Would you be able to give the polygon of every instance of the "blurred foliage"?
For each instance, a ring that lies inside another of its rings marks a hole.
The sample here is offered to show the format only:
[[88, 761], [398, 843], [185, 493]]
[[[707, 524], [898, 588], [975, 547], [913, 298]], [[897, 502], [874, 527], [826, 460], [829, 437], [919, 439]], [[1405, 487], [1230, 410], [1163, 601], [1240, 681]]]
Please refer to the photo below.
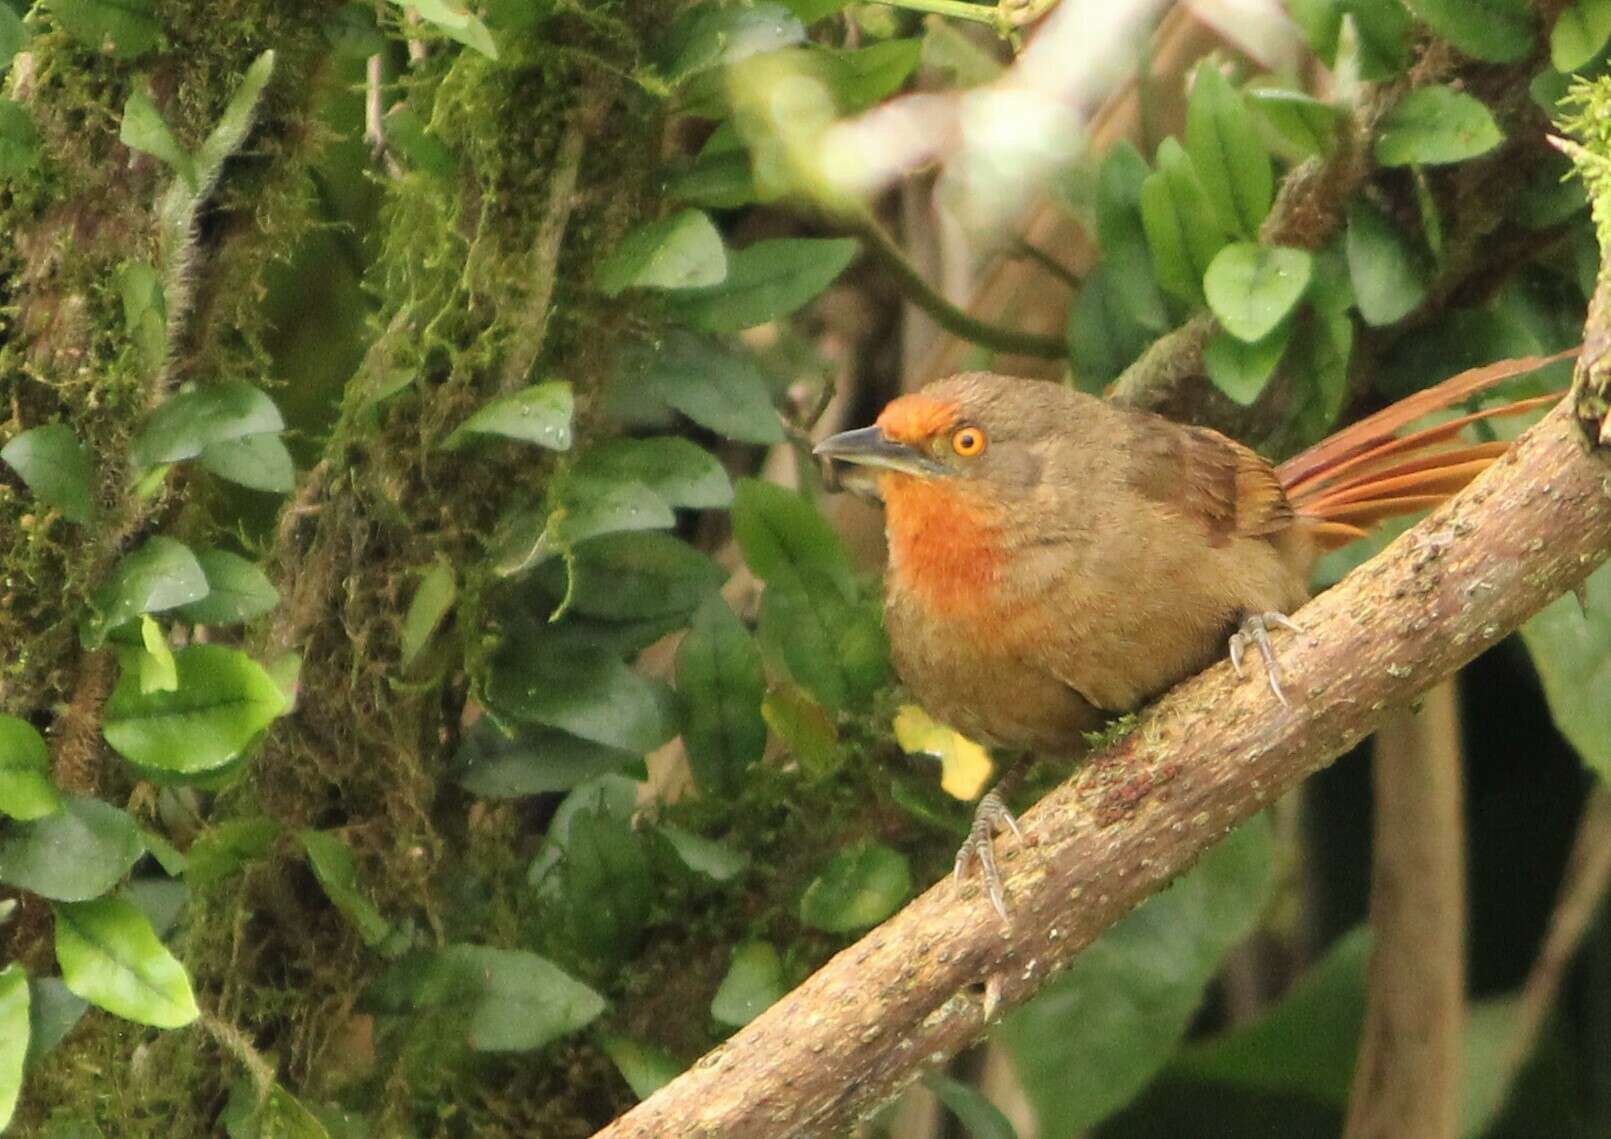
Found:
[[[786, 3], [513, 0], [234, 5], [205, 19], [177, 0], [0, 3], [0, 218], [12, 240], [0, 255], [0, 644], [0, 1126], [26, 1135], [582, 1136], [647, 1095], [945, 872], [990, 760], [897, 696], [875, 581], [829, 523], [807, 440], [836, 389], [836, 311], [893, 308], [888, 249], [865, 249], [872, 181], [837, 128], [910, 90], [941, 100], [1002, 81], [1022, 32], [1007, 5]], [[1334, 86], [1222, 52], [1157, 81], [1185, 96], [1180, 128], [1077, 156], [1077, 122], [1038, 142], [1064, 165], [1046, 186], [1093, 239], [1063, 330], [1070, 381], [1099, 391], [1180, 329], [1207, 326], [1201, 381], [1259, 417], [1282, 449], [1320, 438], [1343, 417], [1493, 359], [1555, 351], [1576, 341], [1599, 261], [1582, 182], [1539, 140], [1552, 119], [1577, 135], [1603, 227], [1611, 2], [1574, 0], [1548, 25], [1523, 1], [1291, 0], [1287, 9]], [[1299, 842], [1260, 817], [1107, 933], [998, 1032], [1043, 1135], [1335, 1134], [1363, 1014], [1366, 941], [1327, 873], [1361, 882], [1365, 858]], [[1548, 768], [1563, 802], [1611, 770], [1611, 579], [1604, 570], [1523, 630], [1550, 713], [1586, 765]], [[1604, 1134], [1605, 1087], [1556, 1089], [1541, 1066], [1505, 1067], [1515, 1004], [1497, 988], [1472, 1005], [1464, 1134], [1510, 1136], [1519, 1103], [1551, 1120], [1533, 1134]], [[929, 1083], [968, 1134], [1006, 1139], [1015, 1126], [956, 1070]], [[1249, 941], [1282, 949], [1256, 1015], [1229, 1007], [1225, 962]], [[1555, 1060], [1611, 1041], [1604, 984], [1590, 1011], [1561, 1019], [1542, 1046]], [[1024, 139], [985, 133], [971, 173], [1018, 162]], [[1510, 889], [1477, 876], [1477, 946]], [[1285, 194], [1305, 178], [1337, 189], [1307, 216]], [[896, 383], [863, 365], [857, 415]], [[1362, 814], [1321, 780], [1314, 802], [1345, 820]], [[1560, 868], [1529, 875], [1540, 908]]]

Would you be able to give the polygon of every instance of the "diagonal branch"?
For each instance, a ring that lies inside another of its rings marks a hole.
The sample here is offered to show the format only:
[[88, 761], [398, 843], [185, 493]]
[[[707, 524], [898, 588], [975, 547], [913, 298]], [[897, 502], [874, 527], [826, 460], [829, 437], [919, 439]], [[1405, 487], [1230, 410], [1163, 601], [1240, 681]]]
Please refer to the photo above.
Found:
[[1185, 683], [1149, 710], [1129, 737], [1093, 756], [1076, 776], [1044, 799], [1023, 820], [1031, 845], [1008, 844], [1003, 862], [1013, 909], [1012, 927], [1005, 935], [975, 883], [958, 895], [950, 881], [940, 883], [837, 957], [721, 1047], [599, 1134], [597, 1139], [659, 1139], [666, 1136], [781, 1138], [838, 1132], [984, 1033], [991, 1011], [1020, 1004], [1113, 922], [1183, 872], [1216, 840], [1373, 731], [1390, 712], [1446, 677], [1587, 575], [1611, 553], [1611, 465], [1590, 454], [1569, 406], [1557, 407], [1476, 483], [1302, 611], [1307, 633], [1282, 642], [1296, 706], [1284, 711], [1261, 683], [1239, 683], [1223, 663]]

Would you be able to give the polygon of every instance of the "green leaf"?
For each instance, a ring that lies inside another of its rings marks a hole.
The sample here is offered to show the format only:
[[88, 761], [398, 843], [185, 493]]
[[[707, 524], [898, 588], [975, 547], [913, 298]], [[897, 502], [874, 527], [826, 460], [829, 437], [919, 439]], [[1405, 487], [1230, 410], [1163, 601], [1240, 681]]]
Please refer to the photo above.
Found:
[[540, 894], [551, 897], [558, 893], [560, 884], [558, 871], [567, 854], [572, 823], [584, 814], [607, 816], [631, 824], [637, 808], [640, 782], [620, 774], [604, 774], [577, 786], [560, 804], [549, 823], [542, 847], [528, 869], [527, 883]]
[[534, 575], [539, 584], [557, 596], [567, 596], [575, 612], [609, 620], [631, 620], [690, 613], [725, 580], [725, 571], [706, 555], [672, 536], [651, 532], [619, 532], [590, 539], [575, 548], [570, 566], [552, 560], [539, 567]]
[[0, 835], [0, 882], [59, 901], [79, 901], [97, 897], [112, 889], [146, 849], [138, 828], [126, 813], [97, 799], [68, 797], [60, 811], [31, 821], [13, 824]]
[[826, 706], [836, 711], [867, 704], [887, 678], [888, 648], [876, 603], [850, 603], [825, 588], [801, 588], [786, 578], [771, 583], [763, 594], [758, 621], [758, 635], [765, 652], [784, 663], [790, 675]]
[[911, 870], [906, 856], [882, 843], [861, 842], [837, 853], [821, 873], [808, 886], [800, 902], [799, 916], [806, 925], [831, 933], [846, 934], [862, 931], [879, 923], [899, 909], [912, 892]]
[[1341, 7], [1352, 17], [1357, 36], [1357, 63], [1360, 79], [1369, 82], [1383, 81], [1398, 75], [1408, 64], [1410, 56], [1410, 39], [1413, 21], [1401, 0], [1345, 0]]
[[1291, 337], [1292, 323], [1286, 320], [1260, 341], [1249, 343], [1240, 340], [1221, 329], [1216, 331], [1204, 351], [1204, 364], [1211, 382], [1242, 407], [1251, 405], [1263, 391], [1285, 352]]
[[684, 1071], [686, 1066], [666, 1051], [657, 1047], [612, 1034], [600, 1036], [599, 1043], [640, 1101], [647, 1098]]
[[77, 523], [89, 522], [94, 514], [95, 475], [90, 455], [69, 425], [58, 423], [33, 428], [14, 437], [0, 451], [0, 458], [12, 467], [42, 504], [59, 510], [66, 520]]
[[61, 809], [62, 801], [50, 778], [50, 758], [44, 739], [29, 723], [15, 716], [0, 714], [0, 813], [24, 822], [50, 815]]
[[203, 449], [199, 460], [205, 469], [219, 477], [251, 489], [272, 493], [287, 493], [295, 486], [294, 459], [277, 433], [262, 433], [210, 444]]
[[280, 823], [268, 818], [228, 819], [209, 826], [198, 835], [187, 852], [185, 879], [195, 885], [205, 885], [220, 881], [242, 870], [246, 864], [266, 856], [280, 832]]
[[326, 895], [336, 907], [353, 924], [365, 946], [376, 948], [386, 941], [392, 930], [391, 924], [378, 910], [359, 884], [355, 861], [347, 845], [335, 832], [305, 830], [298, 833], [297, 838], [307, 855], [309, 864]]
[[1428, 165], [1457, 163], [1486, 153], [1497, 147], [1504, 137], [1488, 108], [1473, 96], [1446, 86], [1429, 86], [1412, 90], [1390, 110], [1382, 122], [1375, 145], [1375, 156], [1385, 166]]
[[469, 11], [462, 0], [389, 0], [396, 6], [416, 12], [421, 19], [434, 26], [448, 37], [471, 48], [494, 61], [498, 58], [498, 53], [490, 32], [480, 18]]
[[1274, 184], [1270, 159], [1259, 137], [1256, 122], [1241, 97], [1211, 62], [1197, 67], [1187, 110], [1186, 146], [1209, 204], [1223, 229], [1253, 239], [1273, 202]]
[[688, 165], [668, 178], [664, 192], [668, 200], [711, 209], [733, 209], [756, 202], [758, 197], [752, 161], [747, 151], [741, 149], [714, 153], [702, 152]]
[[165, 632], [160, 625], [148, 615], [142, 615], [140, 622], [143, 650], [139, 653], [137, 671], [141, 693], [176, 690], [178, 683], [176, 662]]
[[849, 558], [836, 532], [810, 500], [798, 492], [762, 480], [744, 479], [737, 484], [731, 515], [734, 534], [750, 570], [764, 582], [789, 584], [805, 592], [820, 587], [847, 600], [854, 599], [857, 593]]
[[710, 1010], [712, 1017], [720, 1023], [736, 1028], [747, 1024], [782, 997], [787, 990], [783, 977], [781, 958], [773, 945], [764, 941], [751, 941], [736, 946], [732, 952], [729, 968], [711, 1001]]
[[825, 778], [838, 768], [840, 760], [838, 725], [828, 711], [801, 688], [786, 683], [771, 688], [763, 702], [762, 713], [768, 727], [782, 739], [800, 767], [813, 778]]
[[1228, 238], [1217, 222], [1188, 153], [1172, 138], [1166, 138], [1157, 150], [1157, 170], [1146, 179], [1141, 188], [1141, 215], [1157, 283], [1163, 290], [1189, 304], [1203, 304], [1202, 277]]
[[404, 619], [400, 635], [401, 647], [401, 666], [406, 670], [426, 646], [446, 615], [452, 608], [456, 600], [457, 590], [453, 571], [446, 561], [440, 559], [424, 570]]
[[179, 616], [195, 624], [222, 625], [244, 623], [273, 609], [279, 602], [278, 592], [260, 567], [253, 561], [221, 548], [210, 548], [195, 556], [209, 586], [205, 597], [178, 607]]
[[676, 734], [666, 689], [637, 673], [609, 654], [573, 648], [562, 652], [540, 643], [511, 645], [495, 660], [486, 695], [494, 712], [528, 723], [542, 724], [620, 751], [641, 755], [660, 747]]
[[217, 122], [197, 150], [195, 155], [199, 192], [206, 192], [217, 180], [224, 161], [237, 152], [249, 134], [261, 102], [262, 95], [273, 73], [276, 58], [273, 50], [265, 50], [258, 55], [242, 76]]
[[383, 992], [388, 987], [403, 994], [405, 1007], [425, 1008], [446, 1007], [463, 1019], [469, 1046], [478, 1051], [529, 1051], [576, 1032], [593, 1021], [606, 1008], [604, 998], [545, 958], [529, 952], [463, 944], [452, 945], [427, 957], [400, 962], [379, 984]]
[[11, 1122], [21, 1087], [24, 1061], [28, 1051], [31, 1033], [30, 1018], [30, 992], [26, 971], [20, 963], [12, 963], [0, 971], [0, 1132]]
[[458, 172], [458, 161], [454, 153], [435, 130], [431, 129], [419, 112], [404, 103], [399, 103], [387, 111], [382, 121], [382, 131], [387, 145], [403, 157], [410, 168], [438, 178], [449, 178]]
[[541, 529], [534, 539], [529, 538], [529, 529], [523, 518], [513, 524], [506, 544], [510, 556], [498, 558], [499, 569], [511, 572], [538, 566], [550, 557], [570, 551], [580, 542], [605, 534], [654, 529], [670, 529], [677, 521], [668, 503], [641, 482], [594, 478], [576, 470], [560, 492], [558, 505], [541, 520]]
[[553, 729], [522, 729], [507, 737], [491, 717], [484, 717], [468, 730], [456, 755], [456, 781], [473, 794], [486, 798], [507, 798], [568, 790], [596, 776], [620, 770], [641, 757], [631, 752], [614, 748]]
[[[277, 1082], [273, 1082], [261, 1100], [256, 1086], [250, 1077], [243, 1077], [234, 1086], [218, 1121], [227, 1139], [332, 1139], [332, 1132], [321, 1118]], [[365, 1139], [365, 1133], [352, 1131], [348, 1128], [335, 1133], [343, 1139]], [[326, 1112], [326, 1117], [333, 1115], [345, 1122], [353, 1118], [342, 1113]]]
[[1529, 55], [1536, 41], [1537, 18], [1527, 0], [1405, 0], [1406, 6], [1438, 35], [1472, 57], [1491, 62], [1513, 62]]
[[1571, 73], [1590, 63], [1604, 48], [1611, 35], [1611, 0], [1573, 0], [1560, 11], [1550, 33], [1550, 53], [1552, 66], [1560, 73]]
[[1367, 324], [1375, 326], [1390, 324], [1404, 317], [1420, 304], [1426, 294], [1426, 269], [1424, 261], [1393, 224], [1375, 207], [1361, 199], [1351, 206], [1349, 212], [1346, 251], [1352, 287], [1361, 316]]
[[718, 842], [702, 837], [670, 823], [661, 823], [656, 829], [687, 868], [716, 882], [726, 882], [733, 879], [750, 865], [750, 858], [746, 853], [734, 850]]
[[1143, 156], [1125, 139], [1108, 150], [1099, 169], [1096, 208], [1096, 231], [1103, 257], [1100, 267], [1112, 303], [1103, 307], [1114, 308], [1130, 328], [1138, 331], [1131, 339], [1145, 339], [1145, 332], [1160, 333], [1170, 325], [1163, 297], [1155, 281], [1142, 218], [1141, 190], [1150, 172]]
[[1331, 430], [1339, 415], [1348, 392], [1348, 374], [1353, 344], [1354, 322], [1346, 309], [1327, 308], [1318, 303], [1321, 294], [1318, 279], [1315, 288], [1317, 303], [1310, 319], [1297, 321], [1288, 351], [1287, 375], [1297, 378], [1297, 406], [1292, 414], [1291, 425], [1299, 443], [1317, 442]]
[[1537, 670], [1553, 720], [1587, 766], [1604, 780], [1611, 781], [1611, 702], [1605, 698], [1611, 681], [1611, 567], [1601, 566], [1584, 584], [1586, 611], [1572, 595], [1562, 596], [1521, 626], [1522, 637]]
[[1298, 91], [1273, 88], [1247, 89], [1243, 94], [1249, 105], [1266, 127], [1265, 138], [1286, 159], [1295, 162], [1311, 157], [1329, 155], [1336, 147], [1339, 126], [1347, 114], [1343, 109]]
[[1294, 310], [1309, 284], [1313, 260], [1307, 251], [1284, 247], [1272, 247], [1243, 242], [1226, 246], [1215, 258], [1204, 277], [1204, 291], [1210, 308], [1225, 330], [1242, 341], [1251, 343], [1263, 340]]
[[963, 1125], [970, 1139], [1017, 1139], [1017, 1134], [1008, 1118], [980, 1090], [941, 1073], [935, 1072], [928, 1075], [924, 1081], [946, 1107]]
[[811, 53], [822, 69], [822, 74], [841, 114], [851, 113], [865, 109], [897, 92], [916, 68], [922, 53], [922, 42], [915, 38], [894, 38], [856, 49], [836, 49], [812, 45]]
[[137, 677], [125, 672], [106, 703], [103, 718], [103, 734], [115, 750], [144, 769], [182, 777], [210, 772], [230, 762], [264, 729], [286, 710], [286, 700], [271, 676], [256, 662], [240, 651], [218, 645], [194, 644], [175, 654], [180, 686], [173, 692], [141, 693]]
[[119, 138], [125, 146], [157, 158], [168, 166], [194, 189], [197, 183], [195, 164], [188, 152], [181, 145], [149, 94], [143, 89], [136, 89], [125, 102]]
[[[598, 805], [586, 805], [572, 814], [563, 836], [562, 856], [552, 868], [552, 876], [532, 879], [551, 907], [544, 920], [552, 924], [556, 918], [567, 943], [583, 958], [604, 969], [623, 967], [638, 951], [651, 916], [654, 896], [645, 834], [634, 827], [631, 812]], [[582, 799], [583, 788], [572, 794]]]
[[611, 298], [630, 288], [678, 290], [718, 285], [728, 273], [727, 255], [718, 231], [705, 212], [686, 208], [667, 217], [641, 225], [626, 236], [612, 254], [601, 262], [595, 279], [598, 290]]
[[90, 625], [90, 644], [99, 644], [99, 636], [142, 614], [166, 611], [204, 598], [210, 589], [204, 571], [193, 553], [182, 543], [164, 536], [155, 536], [120, 560], [107, 583], [97, 591], [94, 601], [99, 619]]
[[768, 732], [760, 708], [767, 688], [760, 651], [743, 625], [721, 597], [715, 594], [702, 603], [676, 653], [676, 678], [684, 709], [682, 733], [692, 774], [699, 789], [706, 795], [719, 797], [736, 795], [746, 769], [763, 756]]
[[1336, 0], [1288, 0], [1285, 6], [1288, 15], [1297, 26], [1305, 41], [1318, 58], [1328, 66], [1334, 68], [1343, 13], [1343, 4]]
[[252, 435], [283, 431], [284, 421], [270, 397], [246, 381], [228, 380], [182, 391], [165, 401], [149, 416], [131, 444], [130, 459], [136, 467], [187, 460], [201, 454], [208, 445]]
[[469, 417], [447, 437], [443, 445], [450, 448], [459, 446], [467, 435], [477, 434], [500, 436], [533, 443], [551, 450], [566, 451], [571, 447], [574, 404], [571, 386], [565, 382], [548, 382], [530, 386], [512, 394], [494, 399]]
[[779, 443], [785, 436], [772, 398], [768, 376], [748, 352], [712, 339], [683, 333], [672, 333], [651, 353], [641, 354], [629, 363], [622, 383], [627, 399], [649, 398], [668, 405], [703, 427], [737, 441], [767, 445]]
[[190, 1023], [200, 1015], [184, 967], [164, 948], [136, 906], [116, 896], [80, 902], [54, 903], [56, 955], [69, 990], [98, 1007], [126, 1019], [160, 1028], [178, 1028]]
[[165, 296], [160, 275], [154, 266], [145, 261], [130, 261], [121, 266], [116, 274], [126, 330], [139, 348], [145, 366], [153, 371], [161, 367], [167, 354], [167, 316]]
[[10, 99], [0, 98], [0, 178], [11, 179], [19, 178], [34, 168], [39, 158], [39, 139], [37, 130], [26, 106]]
[[[7, 5], [0, 4], [0, 74], [4, 73], [9, 67], [16, 54], [26, 49], [31, 39], [31, 34], [16, 11]], [[0, 1129], [5, 1125], [0, 1119]]]
[[855, 238], [818, 239], [800, 238], [761, 240], [741, 250], [729, 252], [727, 277], [719, 284], [707, 288], [682, 290], [667, 299], [671, 312], [695, 328], [713, 332], [735, 332], [791, 314], [823, 292], [852, 262], [860, 249]]
[[727, 507], [733, 500], [733, 488], [729, 476], [719, 460], [689, 440], [666, 436], [643, 439], [614, 439], [592, 446], [580, 456], [575, 471], [576, 476], [601, 482], [633, 482], [645, 486], [670, 507], [699, 509]]
[[682, 13], [658, 39], [660, 70], [665, 82], [674, 86], [719, 65], [731, 65], [751, 56], [775, 51], [803, 42], [806, 30], [800, 20], [779, 4], [767, 3], [744, 6], [708, 2], [696, 5]]
[[[1141, 293], [1126, 299], [1121, 278], [1131, 276], [1133, 290], [1141, 289], [1129, 269], [1118, 269], [1122, 265], [1133, 269], [1138, 263], [1132, 253], [1116, 260], [1103, 259], [1085, 278], [1076, 302], [1069, 312], [1067, 331], [1070, 358], [1083, 390], [1097, 391], [1139, 356], [1154, 334], [1135, 318], [1132, 307]], [[1145, 246], [1140, 252], [1140, 270], [1162, 311], [1162, 298], [1152, 283]]]
[[154, 14], [154, 0], [49, 0], [49, 8], [56, 21], [76, 40], [91, 51], [103, 52], [115, 59], [131, 59], [155, 47], [161, 36], [161, 27]]
[[1243, 826], [1215, 848], [1190, 872], [1106, 931], [1033, 1000], [1008, 1016], [997, 1033], [1008, 1048], [1046, 1135], [1080, 1135], [1130, 1100], [1173, 1053], [1224, 954], [1251, 931], [1272, 890], [1274, 854], [1268, 824], [1262, 817]]

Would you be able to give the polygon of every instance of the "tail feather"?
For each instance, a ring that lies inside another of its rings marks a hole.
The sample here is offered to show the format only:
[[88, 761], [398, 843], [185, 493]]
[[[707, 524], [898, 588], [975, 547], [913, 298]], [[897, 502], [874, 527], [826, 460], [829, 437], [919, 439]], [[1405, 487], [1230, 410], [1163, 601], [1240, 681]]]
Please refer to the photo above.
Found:
[[1337, 548], [1366, 535], [1367, 528], [1389, 518], [1429, 509], [1462, 489], [1509, 448], [1504, 442], [1465, 443], [1458, 437], [1465, 426], [1494, 417], [1517, 415], [1557, 401], [1561, 393], [1517, 401], [1471, 413], [1401, 436], [1396, 433], [1428, 414], [1451, 407], [1502, 382], [1576, 353], [1576, 348], [1553, 356], [1512, 359], [1465, 372], [1405, 399], [1341, 431], [1281, 465], [1277, 471], [1290, 506], [1319, 548]]

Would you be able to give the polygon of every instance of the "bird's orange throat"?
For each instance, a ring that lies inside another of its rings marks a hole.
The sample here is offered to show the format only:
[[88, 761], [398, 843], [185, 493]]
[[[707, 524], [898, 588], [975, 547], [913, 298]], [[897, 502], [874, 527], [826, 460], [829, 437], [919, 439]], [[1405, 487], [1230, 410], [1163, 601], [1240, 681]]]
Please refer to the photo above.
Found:
[[880, 478], [880, 492], [885, 504], [890, 576], [896, 586], [910, 593], [938, 616], [987, 619], [996, 612], [1003, 551], [1000, 544], [1002, 509], [956, 481], [927, 479], [887, 471]]

